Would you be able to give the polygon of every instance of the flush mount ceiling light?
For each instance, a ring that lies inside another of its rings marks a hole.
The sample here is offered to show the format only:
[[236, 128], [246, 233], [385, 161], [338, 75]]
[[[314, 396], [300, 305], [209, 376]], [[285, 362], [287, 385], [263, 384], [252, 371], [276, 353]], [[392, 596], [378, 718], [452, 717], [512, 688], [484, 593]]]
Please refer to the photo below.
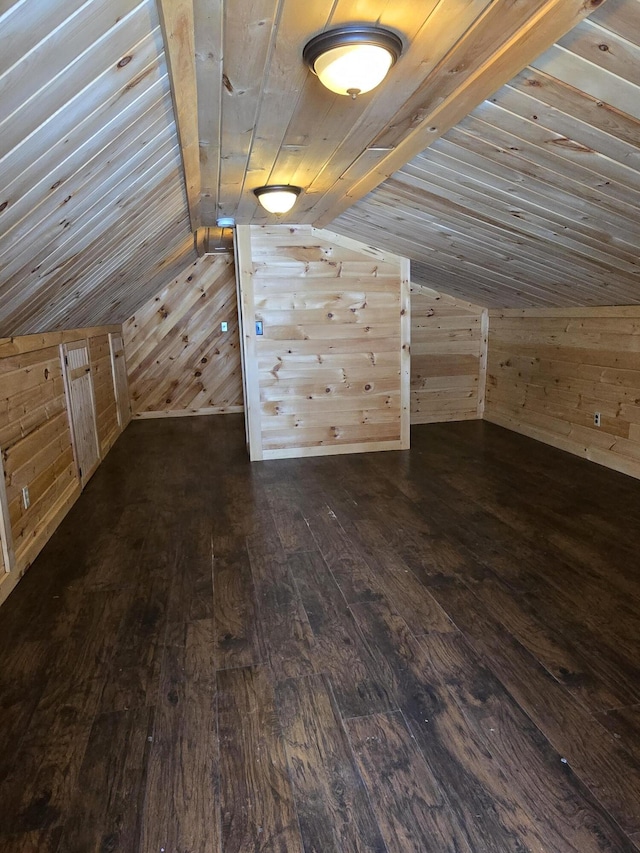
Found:
[[254, 189], [254, 193], [257, 197], [261, 205], [268, 211], [275, 214], [283, 214], [287, 212], [292, 208], [301, 192], [301, 188], [296, 186], [286, 185], [268, 185]]
[[304, 48], [303, 57], [304, 61], [326, 87], [334, 92], [354, 98], [359, 94], [370, 91], [380, 83], [402, 52], [402, 41], [396, 34], [388, 30], [372, 26], [347, 26], [319, 34], [310, 40]]

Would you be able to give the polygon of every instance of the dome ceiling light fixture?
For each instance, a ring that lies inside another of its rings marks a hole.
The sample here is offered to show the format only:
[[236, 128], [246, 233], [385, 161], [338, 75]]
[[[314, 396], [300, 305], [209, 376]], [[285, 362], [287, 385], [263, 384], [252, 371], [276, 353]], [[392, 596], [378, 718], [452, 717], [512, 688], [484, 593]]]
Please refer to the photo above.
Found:
[[261, 205], [269, 212], [279, 215], [286, 213], [293, 207], [298, 197], [302, 190], [300, 187], [289, 185], [267, 185], [254, 189], [253, 191]]
[[351, 96], [354, 100], [357, 95], [367, 92], [379, 85], [402, 53], [403, 44], [399, 36], [389, 30], [369, 25], [352, 25], [338, 28], [321, 33], [310, 40], [303, 49], [303, 60], [327, 88], [336, 93]]

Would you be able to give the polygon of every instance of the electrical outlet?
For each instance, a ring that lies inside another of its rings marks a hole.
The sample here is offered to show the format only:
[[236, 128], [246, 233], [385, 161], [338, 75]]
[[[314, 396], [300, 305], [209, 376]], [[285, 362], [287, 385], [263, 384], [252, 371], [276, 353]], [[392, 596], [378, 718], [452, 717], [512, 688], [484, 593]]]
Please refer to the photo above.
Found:
[[24, 508], [27, 509], [30, 507], [30, 498], [28, 485], [22, 488], [22, 499]]
[[260, 336], [263, 335], [263, 321], [258, 320], [257, 322], [256, 320], [256, 335]]
[[599, 412], [595, 412], [594, 415], [594, 425], [598, 427], [602, 426], [601, 425], [601, 415]]
[[226, 321], [222, 321], [221, 324], [221, 331], [223, 332], [227, 332], [228, 330], [228, 322]]

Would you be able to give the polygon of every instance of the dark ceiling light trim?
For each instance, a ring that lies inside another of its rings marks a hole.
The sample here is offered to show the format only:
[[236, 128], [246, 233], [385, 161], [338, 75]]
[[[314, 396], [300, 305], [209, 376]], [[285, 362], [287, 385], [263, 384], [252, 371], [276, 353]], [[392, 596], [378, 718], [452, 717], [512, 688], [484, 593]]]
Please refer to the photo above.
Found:
[[294, 205], [298, 197], [302, 191], [301, 187], [289, 185], [273, 184], [256, 188], [253, 191], [261, 205], [268, 211], [279, 215], [288, 212]]
[[[353, 25], [323, 32], [311, 39], [306, 45], [303, 51], [303, 60], [307, 65], [331, 91], [355, 98], [358, 94], [369, 91], [381, 82], [402, 53], [403, 43], [399, 36], [390, 30], [368, 25]], [[350, 67], [347, 72], [344, 67], [347, 63]], [[349, 78], [355, 69], [355, 76]], [[340, 79], [345, 71], [345, 79]]]

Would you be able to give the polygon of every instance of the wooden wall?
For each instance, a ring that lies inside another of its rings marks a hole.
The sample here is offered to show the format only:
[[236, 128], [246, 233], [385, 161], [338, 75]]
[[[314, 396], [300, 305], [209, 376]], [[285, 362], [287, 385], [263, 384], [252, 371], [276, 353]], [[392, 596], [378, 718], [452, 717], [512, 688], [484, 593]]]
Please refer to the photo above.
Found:
[[97, 427], [101, 456], [104, 457], [113, 444], [119, 433], [118, 413], [114, 381], [109, 333], [89, 338], [89, 347], [95, 403]]
[[[89, 342], [91, 357], [90, 375], [97, 405], [97, 428], [103, 457], [119, 435], [112, 378], [109, 390], [110, 366], [109, 333], [121, 330], [116, 326], [0, 339], [0, 444], [4, 477], [0, 477], [0, 532], [2, 536], [4, 572], [0, 573], [0, 603], [4, 600], [42, 548], [80, 493], [81, 483], [74, 455], [65, 390], [61, 345], [82, 339]], [[24, 506], [22, 489], [29, 489], [30, 507]]]
[[[238, 226], [236, 235], [241, 295], [243, 349], [250, 453], [253, 459], [406, 448], [409, 444], [409, 360], [410, 314], [408, 261], [337, 235], [305, 226]], [[263, 322], [263, 336], [256, 335], [256, 322]]]
[[486, 370], [488, 315], [485, 309], [438, 292], [427, 287], [411, 283], [411, 423], [416, 424], [481, 418], [484, 406], [484, 393]]
[[[129, 384], [134, 416], [140, 418], [242, 411], [243, 406], [235, 272], [232, 255], [221, 254], [202, 257], [188, 267], [175, 279], [124, 323], [123, 329], [129, 374]], [[228, 322], [228, 331], [221, 331], [222, 321]]]
[[[487, 394], [485, 416], [488, 420], [636, 477], [640, 477], [640, 306], [506, 311], [491, 313], [488, 358]], [[601, 427], [594, 426], [594, 412], [601, 412]]]

